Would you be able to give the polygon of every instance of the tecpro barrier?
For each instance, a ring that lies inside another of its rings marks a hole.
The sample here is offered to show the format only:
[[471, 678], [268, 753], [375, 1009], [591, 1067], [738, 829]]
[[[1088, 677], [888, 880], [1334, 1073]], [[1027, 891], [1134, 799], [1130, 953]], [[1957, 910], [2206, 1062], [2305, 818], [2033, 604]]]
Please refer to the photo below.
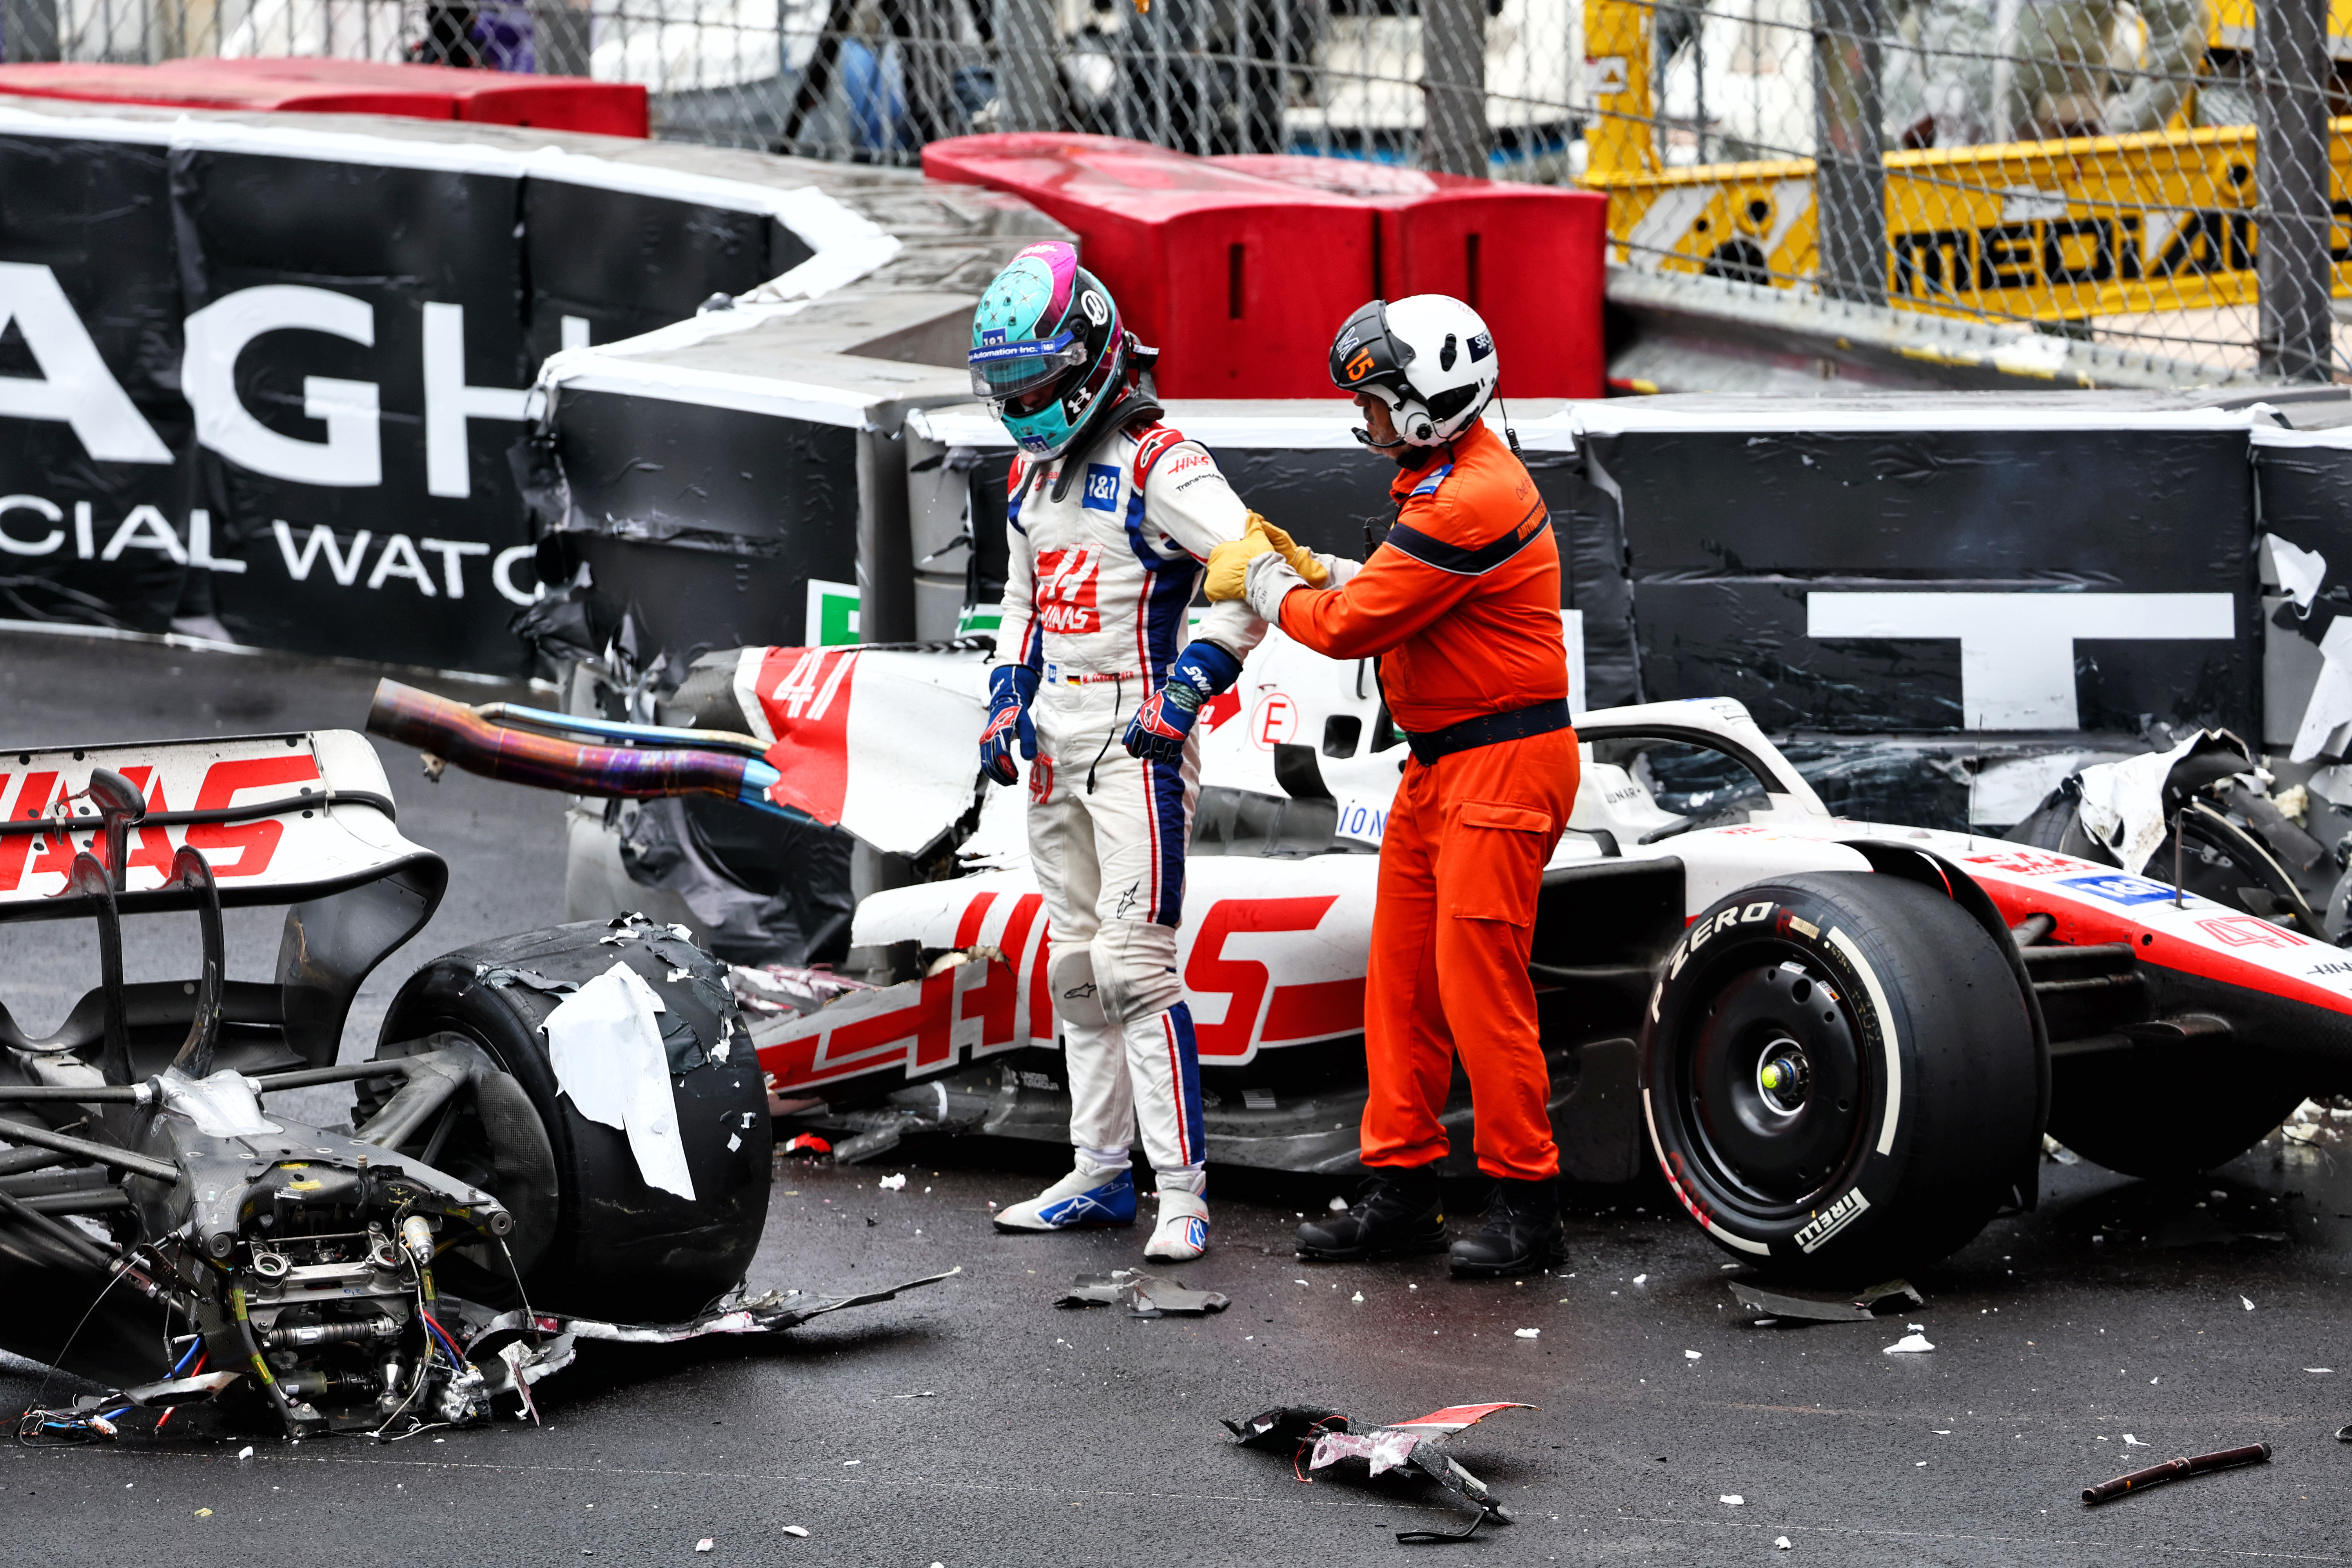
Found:
[[92, 102], [275, 112], [360, 113], [510, 125], [636, 137], [648, 134], [648, 95], [642, 85], [439, 66], [300, 57], [174, 59], [152, 66], [69, 62], [0, 64], [0, 93]]
[[1510, 396], [1598, 396], [1602, 390], [1601, 304], [1604, 201], [1595, 194], [1415, 173], [1339, 160], [1286, 156], [1201, 158], [1111, 136], [1010, 133], [943, 139], [924, 149], [926, 174], [1013, 194], [1078, 234], [1089, 266], [1113, 289], [1130, 329], [1165, 353], [1160, 390], [1178, 398], [1318, 397], [1330, 389], [1326, 353], [1341, 323], [1369, 298], [1449, 292], [1485, 312], [1498, 339], [1517, 345], [1503, 391]]

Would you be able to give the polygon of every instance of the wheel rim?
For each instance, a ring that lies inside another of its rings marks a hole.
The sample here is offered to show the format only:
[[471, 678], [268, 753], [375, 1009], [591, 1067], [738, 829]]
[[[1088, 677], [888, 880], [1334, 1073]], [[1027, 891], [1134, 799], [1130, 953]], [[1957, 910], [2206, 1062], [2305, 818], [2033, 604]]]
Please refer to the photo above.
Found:
[[1866, 1118], [1865, 1072], [1861, 1033], [1840, 988], [1796, 950], [1776, 942], [1767, 950], [1727, 953], [1697, 993], [1681, 1032], [1685, 1068], [1681, 1087], [1698, 1161], [1722, 1192], [1761, 1216], [1800, 1215], [1846, 1173], [1860, 1152]]

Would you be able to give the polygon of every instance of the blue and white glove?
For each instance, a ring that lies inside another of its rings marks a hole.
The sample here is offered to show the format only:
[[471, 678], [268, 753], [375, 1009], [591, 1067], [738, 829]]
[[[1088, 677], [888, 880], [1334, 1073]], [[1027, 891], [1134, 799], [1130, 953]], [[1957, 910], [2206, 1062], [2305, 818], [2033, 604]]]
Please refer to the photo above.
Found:
[[982, 770], [1002, 785], [1017, 784], [1021, 773], [1013, 755], [1016, 745], [1022, 760], [1034, 760], [1036, 755], [1035, 731], [1028, 710], [1039, 685], [1039, 672], [1026, 665], [999, 665], [991, 671], [991, 703], [988, 721], [979, 740]]
[[1124, 749], [1138, 759], [1173, 765], [1181, 763], [1184, 747], [1203, 702], [1230, 688], [1241, 674], [1241, 662], [1217, 643], [1195, 640], [1180, 654], [1161, 688], [1148, 697], [1129, 723], [1123, 739]]

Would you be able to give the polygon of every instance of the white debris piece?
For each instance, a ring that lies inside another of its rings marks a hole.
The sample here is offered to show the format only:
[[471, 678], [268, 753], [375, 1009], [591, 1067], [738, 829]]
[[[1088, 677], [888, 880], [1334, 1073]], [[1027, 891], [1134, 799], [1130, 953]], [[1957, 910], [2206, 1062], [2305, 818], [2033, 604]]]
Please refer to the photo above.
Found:
[[2126, 1433], [2121, 1436], [2126, 1446], [2143, 1447], [2151, 1447], [2152, 1445], [2143, 1442], [2131, 1434]]
[[255, 1451], [252, 1447], [248, 1446], [240, 1449], [236, 1457], [237, 1460], [241, 1462], [252, 1460]]
[[2276, 588], [2300, 609], [2307, 609], [2320, 587], [2326, 573], [2326, 560], [2319, 552], [2304, 549], [2273, 533], [2264, 533], [2260, 542], [2258, 562], [2261, 579], [2267, 585]]
[[556, 1006], [542, 1025], [550, 1043], [550, 1059], [560, 1088], [587, 1119], [625, 1131], [645, 1183], [692, 1201], [696, 1196], [684, 1155], [661, 1030], [654, 1016], [666, 1010], [658, 994], [635, 971], [617, 960], [609, 970], [587, 982]]
[[907, 1177], [902, 1173], [896, 1173], [879, 1179], [877, 1184], [879, 1189], [895, 1191], [903, 1190], [907, 1184]]
[[810, 1532], [803, 1527], [794, 1524], [782, 1527], [783, 1533], [798, 1538], [807, 1538]]
[[1636, 1286], [1644, 1286], [1647, 1277], [1646, 1273], [1635, 1275], [1632, 1282]]
[[2305, 786], [2309, 794], [2316, 795], [2336, 805], [2352, 805], [2352, 766], [2339, 763], [2321, 769], [2305, 781]]
[[2203, 737], [2198, 731], [2168, 751], [2146, 753], [2118, 763], [2095, 764], [2082, 770], [2079, 816], [2084, 829], [2114, 853], [2125, 872], [2137, 876], [2166, 831], [2162, 788], [2174, 765]]
[[697, 1553], [709, 1553], [714, 1548], [714, 1539], [706, 1537], [699, 1539], [693, 1549]]
[[2240, 1299], [2244, 1310], [2251, 1311], [2255, 1310], [2255, 1304], [2248, 1298], [2242, 1295]]
[[1351, 1296], [1351, 1302], [1360, 1304], [1363, 1302], [1365, 1298], [1360, 1289]]
[[1529, 1327], [1514, 1330], [1515, 1337], [1529, 1340], [1539, 1338], [1540, 1329]]
[[2335, 1369], [2324, 1367], [2308, 1367], [2304, 1369], [2306, 1373], [2332, 1373]]
[[1329, 1212], [1338, 1213], [1346, 1212], [1349, 1206], [1344, 1197], [1335, 1194], [1330, 1200], [1328, 1205]]
[[1721, 1494], [1718, 1500], [1723, 1504], [1732, 1506], [1744, 1506], [1745, 1499], [1741, 1494]]
[[2352, 720], [2352, 622], [2340, 619], [2329, 625], [2318, 646], [2323, 663], [2309, 697], [2290, 754], [2293, 762], [2307, 762], [2340, 745], [2340, 732]]
[[1932, 1352], [1937, 1348], [1919, 1332], [1910, 1332], [1894, 1344], [1884, 1348], [1884, 1353], [1894, 1354]]
[[1683, 1352], [1686, 1360], [1695, 1361], [1702, 1359], [1703, 1353], [1694, 1350], [1686, 1350]]
[[1789, 1537], [1783, 1535], [1776, 1538], [1774, 1544], [1778, 1550], [1787, 1551], [1792, 1549]]

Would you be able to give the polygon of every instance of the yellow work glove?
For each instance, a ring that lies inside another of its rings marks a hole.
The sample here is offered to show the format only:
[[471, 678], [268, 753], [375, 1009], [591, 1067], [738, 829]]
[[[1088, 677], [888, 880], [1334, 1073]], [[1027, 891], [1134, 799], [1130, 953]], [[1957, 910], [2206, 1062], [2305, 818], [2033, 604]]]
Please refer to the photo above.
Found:
[[1293, 570], [1312, 587], [1321, 588], [1327, 585], [1329, 576], [1328, 569], [1316, 553], [1298, 544], [1279, 527], [1253, 513], [1253, 520], [1274, 547], [1283, 554]]
[[1204, 587], [1210, 604], [1244, 600], [1246, 595], [1246, 581], [1249, 563], [1254, 558], [1278, 549], [1265, 532], [1269, 525], [1254, 511], [1249, 516], [1241, 540], [1215, 544], [1209, 553]]

